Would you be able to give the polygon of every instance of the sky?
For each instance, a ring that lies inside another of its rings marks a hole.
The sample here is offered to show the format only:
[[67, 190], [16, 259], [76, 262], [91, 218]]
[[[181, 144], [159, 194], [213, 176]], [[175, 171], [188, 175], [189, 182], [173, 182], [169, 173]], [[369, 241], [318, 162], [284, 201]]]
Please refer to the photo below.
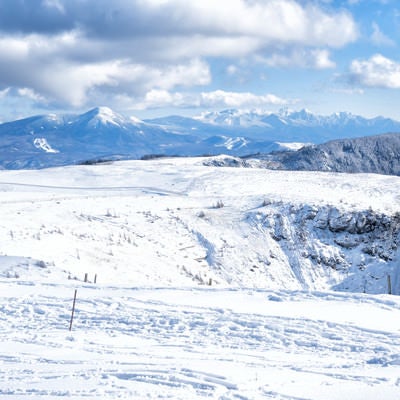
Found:
[[120, 113], [145, 118], [175, 114], [184, 115], [197, 115], [204, 111], [233, 108], [275, 111], [284, 108], [297, 110], [305, 108], [315, 113], [324, 115], [344, 111], [369, 117], [380, 115], [400, 120], [400, 3], [394, 0], [110, 0], [0, 0], [0, 121], [7, 121], [35, 114], [60, 113], [80, 113], [97, 106], [107, 106]]

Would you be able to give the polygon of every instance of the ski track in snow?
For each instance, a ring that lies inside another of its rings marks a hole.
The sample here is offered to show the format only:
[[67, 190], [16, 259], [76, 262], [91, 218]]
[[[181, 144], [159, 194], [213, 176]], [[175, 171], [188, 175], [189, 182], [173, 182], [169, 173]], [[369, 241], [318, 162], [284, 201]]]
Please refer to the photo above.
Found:
[[[351, 399], [372, 398], [382, 392], [384, 399], [396, 399], [400, 389], [400, 300], [382, 296], [377, 299], [360, 295], [337, 296], [333, 293], [280, 292], [222, 289], [144, 289], [79, 285], [73, 330], [68, 332], [73, 286], [16, 281], [12, 284], [2, 279], [0, 283], [2, 296], [0, 311], [2, 351], [0, 357], [0, 395], [4, 398], [58, 398], [64, 396], [75, 398], [171, 398], [178, 399], [198, 398], [239, 399], [273, 398], [282, 399], [340, 399], [346, 393], [352, 393]], [[376, 329], [372, 322], [370, 327], [336, 321], [353, 319], [352, 306], [365, 312], [387, 310], [396, 322], [392, 331]], [[349, 306], [348, 316], [334, 316], [338, 308]]]
[[1, 182], [0, 182], [0, 185], [12, 186], [28, 188], [37, 189], [49, 189], [57, 191], [58, 190], [78, 191], [111, 192], [111, 193], [115, 191], [119, 192], [128, 191], [136, 192], [138, 191], [151, 194], [168, 195], [185, 195], [181, 192], [176, 192], [168, 190], [161, 190], [158, 188], [149, 187], [129, 186], [120, 186], [114, 187], [110, 186], [104, 187], [99, 186], [95, 187], [69, 186], [59, 186], [43, 185], [39, 185], [28, 183]]

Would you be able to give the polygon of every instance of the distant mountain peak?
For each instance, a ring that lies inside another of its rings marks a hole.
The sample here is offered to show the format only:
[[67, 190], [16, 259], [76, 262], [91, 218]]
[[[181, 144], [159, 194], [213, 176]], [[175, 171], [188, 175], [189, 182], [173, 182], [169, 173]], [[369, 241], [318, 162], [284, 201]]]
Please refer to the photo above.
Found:
[[98, 124], [108, 125], [109, 124], [113, 125], [120, 126], [126, 122], [124, 117], [116, 113], [108, 107], [104, 106], [100, 106], [90, 110], [81, 116], [87, 117], [91, 126]]

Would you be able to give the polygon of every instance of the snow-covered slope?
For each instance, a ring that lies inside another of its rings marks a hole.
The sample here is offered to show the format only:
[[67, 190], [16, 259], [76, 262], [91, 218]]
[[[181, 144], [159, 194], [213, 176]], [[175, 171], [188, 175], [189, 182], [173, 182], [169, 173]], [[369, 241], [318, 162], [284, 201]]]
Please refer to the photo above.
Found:
[[[169, 398], [181, 400], [207, 398], [221, 399], [356, 400], [373, 399], [398, 400], [400, 381], [400, 298], [388, 294], [388, 275], [394, 294], [400, 294], [398, 241], [400, 178], [392, 176], [276, 171], [205, 166], [206, 159], [165, 159], [161, 160], [116, 162], [108, 165], [75, 166], [35, 171], [0, 171], [0, 205], [3, 213], [0, 223], [0, 398], [144, 399]], [[72, 332], [68, 332], [74, 291], [78, 290]]]
[[[72, 283], [66, 284], [33, 283], [28, 280], [0, 279], [0, 332], [1, 350], [0, 397], [4, 399], [56, 399], [60, 398], [83, 399], [215, 399], [356, 400], [375, 399], [398, 400], [400, 381], [400, 300], [396, 297], [346, 294], [250, 290], [160, 288], [151, 290], [129, 286], [114, 286]], [[77, 287], [77, 297], [72, 332], [68, 332], [73, 294]]]
[[[277, 152], [273, 154], [265, 154], [254, 157], [247, 157], [246, 161], [240, 162], [236, 159], [236, 165], [252, 167], [260, 167], [276, 169], [297, 170], [344, 172], [351, 173], [375, 173], [391, 175], [400, 175], [400, 134], [394, 133], [351, 139], [345, 139], [337, 140], [318, 145], [309, 145], [292, 152]], [[220, 165], [223, 164], [232, 164], [232, 158], [228, 157], [224, 162], [218, 157], [215, 162]]]
[[394, 292], [400, 293], [400, 282], [397, 277], [399, 220], [398, 198], [400, 178], [375, 175], [354, 175], [208, 167], [203, 165], [206, 159], [166, 159], [162, 160], [124, 162], [106, 165], [72, 167], [35, 171], [2, 171], [0, 175], [0, 201], [3, 212], [0, 233], [2, 237], [1, 254], [9, 256], [31, 257], [64, 272], [65, 276], [82, 278], [84, 273], [97, 274], [103, 282], [130, 282], [134, 284], [211, 284], [278, 289], [334, 289], [373, 293], [387, 293], [387, 274], [392, 275]]

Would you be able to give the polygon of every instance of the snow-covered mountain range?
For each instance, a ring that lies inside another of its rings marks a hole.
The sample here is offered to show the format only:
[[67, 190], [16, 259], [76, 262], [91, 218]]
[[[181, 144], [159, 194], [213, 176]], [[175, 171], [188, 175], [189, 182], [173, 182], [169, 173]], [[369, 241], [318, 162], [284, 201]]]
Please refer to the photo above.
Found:
[[133, 159], [154, 155], [167, 155], [190, 156], [227, 154], [237, 156], [298, 148], [305, 143], [320, 143], [326, 140], [341, 137], [348, 138], [388, 132], [400, 131], [400, 122], [380, 117], [369, 119], [346, 113], [335, 114], [325, 117], [315, 115], [305, 110], [297, 112], [282, 111], [276, 114], [264, 112], [232, 110], [205, 113], [195, 118], [173, 116], [143, 121], [133, 117], [128, 118], [120, 115], [105, 107], [98, 107], [80, 115], [54, 115], [36, 116], [11, 122], [0, 124], [0, 168], [10, 169], [37, 168], [91, 162], [98, 160]]
[[144, 122], [134, 117], [128, 118], [122, 116], [105, 107], [98, 107], [80, 115], [53, 115], [37, 116], [6, 123], [0, 125], [0, 167], [8, 169], [35, 168], [73, 164], [108, 159], [135, 159], [150, 155], [176, 155], [183, 156], [226, 153], [231, 154], [246, 154], [259, 151], [266, 152], [282, 148], [279, 144], [268, 141], [256, 141], [237, 136], [215, 135], [208, 133], [206, 129], [200, 132], [193, 132], [190, 126], [184, 127], [178, 132], [165, 126], [150, 122]]
[[189, 127], [193, 130], [201, 132], [208, 130], [218, 134], [222, 132], [235, 132], [254, 139], [289, 142], [315, 143], [315, 144], [339, 138], [351, 138], [376, 134], [400, 131], [400, 122], [389, 118], [379, 117], [369, 119], [364, 117], [345, 112], [336, 113], [327, 116], [317, 115], [307, 110], [293, 111], [283, 109], [277, 113], [264, 111], [230, 109], [226, 110], [204, 113], [192, 119], [179, 117], [169, 117], [150, 120], [152, 122], [173, 128], [180, 131]]

